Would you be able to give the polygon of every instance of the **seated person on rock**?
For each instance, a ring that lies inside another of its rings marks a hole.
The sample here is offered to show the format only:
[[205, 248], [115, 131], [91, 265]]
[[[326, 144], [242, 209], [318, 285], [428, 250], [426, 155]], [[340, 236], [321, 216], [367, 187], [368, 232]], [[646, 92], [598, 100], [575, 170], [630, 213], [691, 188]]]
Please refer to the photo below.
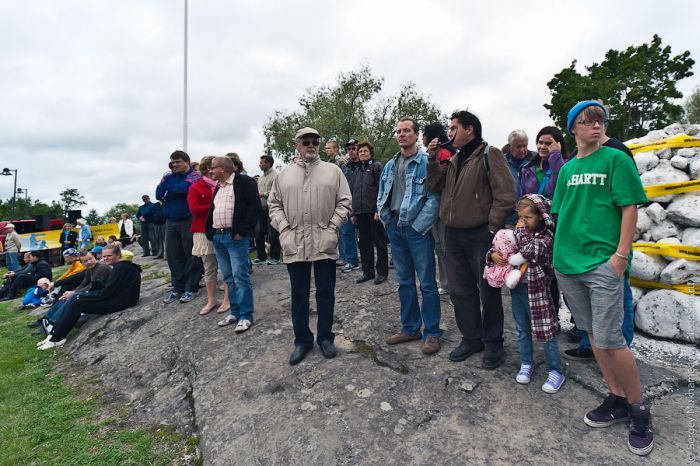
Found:
[[55, 324], [59, 319], [63, 313], [65, 306], [76, 299], [82, 292], [95, 292], [104, 286], [108, 279], [111, 269], [109, 265], [99, 262], [92, 252], [80, 252], [80, 261], [85, 269], [85, 274], [83, 280], [74, 290], [63, 293], [59, 299], [55, 301], [44, 317], [39, 318], [35, 323], [28, 324], [31, 327], [42, 327], [47, 332], [47, 326]]
[[37, 285], [28, 289], [25, 295], [22, 300], [22, 304], [20, 309], [28, 309], [40, 307], [43, 297], [47, 296], [49, 287], [50, 287], [51, 283], [47, 278], [42, 278], [38, 280]]
[[51, 280], [52, 276], [51, 267], [48, 262], [40, 258], [40, 253], [37, 251], [29, 251], [25, 257], [26, 263], [30, 263], [34, 266], [29, 273], [14, 273], [8, 272], [7, 277], [11, 280], [6, 279], [6, 283], [0, 291], [0, 301], [6, 301], [14, 299], [18, 295], [21, 290], [31, 286], [35, 286], [39, 279], [44, 278]]
[[66, 336], [75, 325], [83, 313], [101, 315], [114, 313], [136, 305], [139, 299], [141, 282], [141, 267], [136, 264], [122, 259], [120, 246], [108, 245], [103, 250], [103, 259], [106, 265], [111, 265], [112, 269], [104, 286], [96, 291], [83, 292], [65, 307], [62, 315], [53, 327], [48, 337], [38, 344], [38, 349], [43, 350], [52, 348], [64, 344]]
[[66, 292], [75, 289], [83, 280], [86, 274], [85, 269], [79, 258], [79, 252], [74, 248], [69, 248], [63, 252], [64, 259], [65, 263], [69, 265], [68, 269], [51, 284], [50, 288], [51, 294], [50, 296], [56, 299]]

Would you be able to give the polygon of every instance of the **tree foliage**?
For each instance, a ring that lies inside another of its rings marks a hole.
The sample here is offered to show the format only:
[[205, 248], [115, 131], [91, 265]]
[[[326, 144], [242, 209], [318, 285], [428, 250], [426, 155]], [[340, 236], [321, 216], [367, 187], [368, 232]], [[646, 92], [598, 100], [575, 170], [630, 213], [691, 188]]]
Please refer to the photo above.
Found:
[[84, 199], [84, 196], [80, 194], [78, 188], [65, 188], [59, 195], [63, 209], [64, 216], [67, 216], [68, 211], [73, 210], [77, 207], [83, 206], [87, 204]]
[[89, 225], [96, 225], [104, 223], [104, 217], [99, 215], [95, 208], [91, 209], [90, 208], [88, 215], [84, 217], [86, 221]]
[[263, 128], [266, 152], [287, 162], [293, 158], [295, 151], [293, 136], [300, 127], [311, 126], [319, 131], [324, 140], [336, 139], [341, 146], [349, 139], [367, 139], [375, 146], [375, 158], [385, 160], [398, 151], [398, 146], [393, 136], [397, 120], [405, 115], [416, 118], [421, 125], [434, 121], [442, 121], [446, 119], [437, 106], [430, 102], [428, 98], [417, 91], [414, 84], [409, 82], [402, 85], [398, 94], [387, 96], [380, 94], [384, 83], [384, 78], [374, 76], [369, 66], [365, 65], [358, 70], [339, 74], [335, 84], [309, 89], [299, 100], [301, 109], [293, 112], [275, 111]]
[[700, 87], [696, 87], [690, 96], [685, 100], [684, 104], [685, 116], [688, 123], [700, 124]]
[[54, 219], [59, 218], [63, 218], [63, 207], [57, 201], [53, 201], [49, 204], [41, 201], [32, 200], [30, 196], [25, 203], [25, 197], [17, 195], [16, 202], [15, 216], [12, 219], [12, 199], [11, 197], [5, 201], [0, 200], [0, 219], [5, 220], [16, 220], [25, 218], [32, 219], [39, 215], [48, 214], [50, 218]]
[[585, 67], [586, 73], [581, 75], [576, 69], [577, 61], [573, 60], [570, 66], [557, 73], [547, 84], [552, 95], [551, 103], [543, 106], [549, 110], [551, 117], [559, 127], [566, 128], [567, 112], [577, 101], [601, 98], [610, 110], [610, 121], [608, 127], [608, 134], [623, 140], [644, 135], [648, 130], [663, 127], [674, 121], [680, 120], [684, 109], [673, 101], [682, 97], [676, 86], [677, 81], [693, 75], [691, 69], [694, 63], [689, 51], [671, 57], [671, 46], [663, 47], [661, 37], [654, 35], [650, 44], [628, 47], [625, 51], [609, 50], [602, 62]]
[[115, 217], [118, 221], [121, 217], [121, 213], [127, 213], [132, 220], [135, 218], [135, 215], [138, 210], [139, 206], [138, 204], [117, 203], [105, 212], [103, 218], [105, 224], [110, 217]]

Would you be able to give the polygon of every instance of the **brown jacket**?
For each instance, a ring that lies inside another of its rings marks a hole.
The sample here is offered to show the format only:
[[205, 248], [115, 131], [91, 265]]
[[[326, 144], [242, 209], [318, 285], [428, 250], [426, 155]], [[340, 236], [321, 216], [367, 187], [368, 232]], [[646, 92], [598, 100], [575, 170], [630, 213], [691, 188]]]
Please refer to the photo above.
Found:
[[502, 228], [508, 215], [513, 211], [515, 203], [514, 195], [515, 189], [514, 181], [503, 153], [497, 147], [489, 146], [488, 155], [489, 174], [487, 179], [483, 156], [484, 143], [468, 156], [458, 177], [457, 171], [459, 152], [451, 158], [446, 168], [441, 168], [436, 157], [429, 157], [427, 168], [428, 190], [441, 194], [440, 211], [440, 220], [450, 227], [463, 229], [477, 227], [488, 223], [489, 230], [494, 232]]

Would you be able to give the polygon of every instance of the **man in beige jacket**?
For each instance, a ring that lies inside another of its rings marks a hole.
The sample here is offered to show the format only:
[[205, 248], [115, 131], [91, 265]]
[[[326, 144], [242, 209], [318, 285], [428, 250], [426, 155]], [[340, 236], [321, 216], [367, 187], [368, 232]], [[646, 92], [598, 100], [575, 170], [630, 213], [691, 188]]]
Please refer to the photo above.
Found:
[[296, 133], [295, 142], [299, 157], [293, 164], [285, 168], [276, 178], [268, 198], [268, 206], [272, 227], [280, 232], [280, 241], [291, 284], [292, 321], [295, 337], [295, 348], [290, 357], [290, 365], [299, 364], [313, 347], [314, 336], [309, 327], [309, 301], [311, 269], [313, 264], [318, 314], [317, 341], [325, 358], [332, 358], [336, 356], [332, 329], [335, 295], [336, 268], [335, 263], [338, 257], [338, 229], [348, 217], [351, 207], [351, 195], [347, 180], [337, 165], [319, 160], [320, 134], [315, 129], [306, 127]]

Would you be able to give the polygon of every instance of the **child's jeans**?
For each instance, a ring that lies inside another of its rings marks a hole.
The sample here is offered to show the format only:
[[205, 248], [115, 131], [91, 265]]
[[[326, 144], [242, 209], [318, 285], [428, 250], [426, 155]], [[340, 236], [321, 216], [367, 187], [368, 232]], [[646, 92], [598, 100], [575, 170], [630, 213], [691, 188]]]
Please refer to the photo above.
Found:
[[[531, 316], [528, 298], [527, 283], [521, 283], [514, 289], [510, 290], [512, 303], [512, 312], [515, 323], [521, 361], [522, 364], [534, 365], [533, 358], [533, 346], [531, 324]], [[557, 338], [556, 336], [549, 341], [543, 343], [544, 353], [550, 370], [555, 370], [560, 373], [562, 373], [560, 357]]]

